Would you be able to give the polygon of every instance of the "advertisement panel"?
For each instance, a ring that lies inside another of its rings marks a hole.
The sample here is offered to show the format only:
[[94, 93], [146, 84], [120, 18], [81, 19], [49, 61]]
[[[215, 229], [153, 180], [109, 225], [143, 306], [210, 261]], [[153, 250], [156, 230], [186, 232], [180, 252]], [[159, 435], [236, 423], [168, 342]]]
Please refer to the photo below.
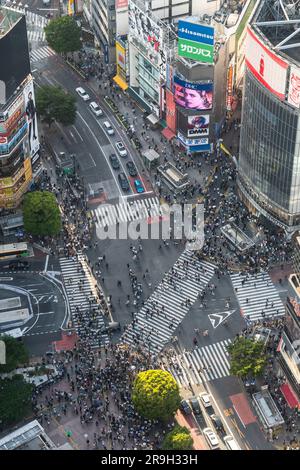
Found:
[[245, 57], [246, 65], [256, 78], [269, 90], [276, 95], [279, 99], [284, 100], [285, 98], [285, 93], [287, 73], [288, 64], [272, 52], [264, 45], [260, 41], [253, 31], [248, 26], [246, 42], [246, 55]]
[[227, 76], [227, 88], [226, 107], [227, 111], [231, 111], [232, 109], [232, 103], [233, 85], [233, 73], [234, 69], [233, 65], [230, 65], [228, 69]]
[[210, 83], [203, 84], [186, 82], [182, 80], [177, 77], [174, 77], [174, 90], [175, 100], [176, 104], [186, 109], [208, 110], [212, 109], [213, 93], [213, 85]]
[[291, 67], [290, 74], [289, 86], [288, 91], [288, 102], [295, 107], [298, 108], [300, 107], [300, 69], [295, 67]]
[[122, 80], [126, 82], [127, 78], [126, 67], [126, 49], [118, 42], [116, 42], [116, 60], [117, 70], [117, 74]]
[[157, 23], [139, 8], [134, 2], [129, 2], [129, 13], [128, 17], [129, 27], [129, 34], [140, 44], [145, 48], [148, 58], [152, 61], [157, 62], [157, 66], [160, 68], [162, 77], [165, 79], [166, 75], [166, 55], [163, 46], [163, 31], [160, 25]]
[[0, 135], [5, 134], [10, 131], [10, 130], [18, 119], [19, 119], [24, 111], [24, 98], [22, 93], [18, 97], [12, 104], [5, 112], [5, 113], [1, 115], [0, 124]]
[[15, 25], [5, 35], [1, 37], [0, 44], [0, 55], [1, 59], [0, 76], [0, 102], [4, 103], [12, 96], [16, 89], [25, 79], [30, 73], [30, 64], [25, 15], [23, 15]]
[[178, 27], [178, 56], [185, 57], [197, 61], [208, 63], [213, 63], [214, 55], [214, 28], [206, 25], [202, 25], [188, 22], [183, 20], [179, 20]]
[[35, 100], [34, 90], [33, 83], [32, 79], [24, 88], [23, 92], [25, 104], [25, 111], [27, 119], [28, 131], [28, 136], [27, 141], [25, 145], [26, 150], [26, 154], [32, 157], [39, 149], [40, 144], [39, 143], [37, 122]]
[[188, 137], [195, 137], [208, 136], [209, 134], [209, 115], [198, 115], [196, 116], [188, 116], [188, 126], [187, 133]]
[[168, 127], [172, 132], [176, 133], [176, 107], [174, 99], [174, 96], [167, 88], [166, 93], [166, 122]]
[[123, 8], [127, 8], [128, 6], [128, 0], [116, 0], [116, 7], [115, 5], [116, 10], [122, 9]]
[[208, 138], [190, 139], [183, 136], [179, 131], [177, 135], [179, 139], [179, 140], [187, 146], [206, 145], [209, 143], [209, 139]]
[[68, 14], [69, 16], [73, 16], [75, 13], [75, 0], [68, 0]]

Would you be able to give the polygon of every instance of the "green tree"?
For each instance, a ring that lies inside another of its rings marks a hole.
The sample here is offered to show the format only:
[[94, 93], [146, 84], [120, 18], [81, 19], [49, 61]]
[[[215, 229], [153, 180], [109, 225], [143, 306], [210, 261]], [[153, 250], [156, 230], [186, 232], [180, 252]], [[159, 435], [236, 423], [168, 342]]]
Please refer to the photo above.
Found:
[[151, 419], [158, 419], [167, 420], [174, 415], [180, 404], [180, 398], [178, 384], [170, 373], [163, 370], [149, 370], [138, 373], [133, 385], [132, 398], [134, 405], [139, 413], [146, 418]]
[[26, 232], [38, 236], [54, 236], [58, 235], [61, 229], [61, 216], [58, 204], [53, 193], [46, 191], [36, 191], [34, 192], [30, 192], [25, 195], [23, 203], [23, 211], [24, 227]]
[[82, 46], [80, 37], [81, 35], [81, 31], [75, 20], [70, 16], [64, 16], [59, 18], [51, 20], [48, 25], [44, 28], [45, 32], [46, 39], [50, 47], [57, 53], [61, 53], [65, 54], [69, 52], [74, 52], [80, 50]]
[[64, 125], [70, 125], [74, 124], [76, 117], [76, 100], [74, 96], [68, 93], [58, 86], [50, 86], [46, 85], [37, 89], [36, 94], [36, 100], [37, 112], [41, 117], [43, 121], [47, 123], [50, 127], [52, 122], [57, 121]]
[[0, 379], [0, 425], [2, 429], [21, 420], [30, 414], [31, 408], [31, 402], [33, 387], [33, 385], [26, 383], [22, 375], [15, 375], [11, 378]]
[[162, 450], [193, 450], [193, 440], [188, 429], [184, 427], [177, 425], [174, 429], [165, 436], [162, 445]]
[[28, 363], [29, 357], [27, 349], [24, 344], [24, 343], [10, 336], [2, 336], [1, 339], [5, 343], [6, 353], [6, 364], [0, 365], [0, 373], [8, 373], [12, 371], [18, 367], [24, 365]]
[[254, 340], [253, 338], [237, 337], [231, 345], [227, 348], [230, 355], [230, 373], [241, 378], [254, 377], [262, 374], [266, 364], [267, 358], [264, 348], [264, 342]]

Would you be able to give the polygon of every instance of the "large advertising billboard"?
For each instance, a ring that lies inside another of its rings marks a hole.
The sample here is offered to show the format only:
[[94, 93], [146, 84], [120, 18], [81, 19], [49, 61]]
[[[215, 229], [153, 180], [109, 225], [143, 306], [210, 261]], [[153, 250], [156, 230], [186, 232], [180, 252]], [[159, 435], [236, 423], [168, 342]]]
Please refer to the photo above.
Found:
[[208, 63], [213, 63], [214, 57], [214, 28], [206, 25], [188, 22], [183, 20], [179, 20], [178, 25], [178, 56], [185, 57], [197, 61]]
[[209, 115], [198, 115], [196, 116], [188, 116], [188, 120], [187, 133], [188, 137], [197, 137], [208, 136], [209, 134]]
[[0, 136], [4, 134], [8, 134], [11, 130], [15, 124], [22, 116], [24, 112], [24, 99], [22, 93], [3, 114], [0, 114]]
[[17, 88], [25, 79], [30, 73], [30, 65], [25, 16], [22, 16], [12, 29], [7, 32], [4, 36], [0, 37], [0, 55], [1, 59], [0, 74], [0, 103], [5, 104], [13, 94]]
[[128, 20], [129, 26], [129, 36], [133, 37], [135, 43], [141, 44], [141, 50], [145, 49], [148, 59], [160, 68], [161, 75], [165, 80], [166, 74], [166, 54], [163, 48], [163, 32], [162, 27], [139, 8], [134, 2], [130, 1], [128, 6], [129, 10]]
[[166, 90], [166, 122], [168, 127], [172, 132], [176, 133], [176, 107], [174, 99], [174, 95], [167, 89]]
[[174, 90], [175, 100], [176, 104], [186, 109], [207, 110], [212, 109], [213, 103], [213, 87], [212, 83], [192, 83], [184, 81], [175, 76], [174, 79]]
[[24, 88], [23, 93], [24, 97], [25, 111], [27, 119], [28, 127], [28, 138], [26, 144], [27, 152], [25, 153], [32, 157], [39, 149], [39, 143], [37, 122], [36, 109], [34, 91], [33, 82], [31, 79]]
[[300, 69], [295, 67], [291, 67], [290, 74], [289, 86], [288, 91], [288, 102], [295, 107], [298, 108], [300, 107]]
[[285, 100], [285, 94], [288, 64], [283, 60], [272, 52], [263, 44], [261, 42], [249, 26], [247, 32], [245, 58], [247, 67], [260, 82], [280, 99]]

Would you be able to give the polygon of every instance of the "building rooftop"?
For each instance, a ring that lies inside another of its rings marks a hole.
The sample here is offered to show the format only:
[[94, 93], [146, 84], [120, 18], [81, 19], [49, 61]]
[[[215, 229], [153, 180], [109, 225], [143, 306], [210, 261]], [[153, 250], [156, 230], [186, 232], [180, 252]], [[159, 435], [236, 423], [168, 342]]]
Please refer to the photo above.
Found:
[[0, 39], [19, 21], [22, 16], [22, 13], [12, 9], [0, 7]]
[[260, 417], [263, 422], [265, 427], [272, 428], [280, 426], [284, 424], [284, 420], [275, 403], [270, 393], [266, 389], [256, 393], [252, 395], [253, 400], [256, 408], [259, 413]]
[[291, 59], [297, 63], [300, 63], [300, 23], [299, 0], [261, 0], [251, 21], [253, 27], [259, 35], [273, 46], [273, 50], [289, 60]]

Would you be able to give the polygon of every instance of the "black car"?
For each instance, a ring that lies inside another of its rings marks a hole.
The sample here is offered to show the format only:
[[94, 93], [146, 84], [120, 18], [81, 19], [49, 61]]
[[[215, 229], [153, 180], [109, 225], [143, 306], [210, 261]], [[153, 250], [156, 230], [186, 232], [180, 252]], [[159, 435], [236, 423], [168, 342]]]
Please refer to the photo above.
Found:
[[129, 183], [125, 174], [126, 173], [121, 172], [118, 176], [119, 182], [121, 187], [123, 191], [128, 191], [130, 188]]
[[198, 399], [196, 397], [192, 397], [190, 400], [191, 407], [195, 415], [202, 415], [202, 413], [200, 405]]
[[213, 414], [210, 416], [213, 423], [215, 427], [218, 432], [223, 433], [225, 434], [225, 430], [222, 422], [220, 417], [218, 415], [214, 414]]
[[120, 168], [120, 164], [118, 159], [116, 155], [117, 154], [111, 154], [109, 157], [110, 162], [113, 169], [118, 170]]
[[191, 414], [191, 409], [187, 400], [182, 400], [180, 404], [180, 409], [183, 413], [187, 415]]
[[135, 166], [133, 162], [132, 161], [128, 161], [126, 164], [128, 171], [130, 176], [134, 177], [138, 174]]

